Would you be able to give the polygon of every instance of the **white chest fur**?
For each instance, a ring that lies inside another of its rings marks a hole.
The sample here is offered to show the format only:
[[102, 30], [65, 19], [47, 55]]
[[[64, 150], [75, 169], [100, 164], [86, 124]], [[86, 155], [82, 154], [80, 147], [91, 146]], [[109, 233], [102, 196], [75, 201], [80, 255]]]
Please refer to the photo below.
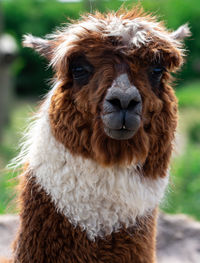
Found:
[[56, 141], [51, 132], [47, 110], [45, 108], [48, 106], [44, 106], [33, 126], [30, 131], [27, 142], [25, 146], [25, 157], [22, 162], [29, 162], [31, 171], [32, 170], [37, 182], [46, 192], [51, 198], [57, 209], [65, 215], [74, 226], [78, 225], [87, 232], [88, 237], [92, 240], [98, 236], [102, 237], [120, 229], [122, 223], [128, 227], [133, 225], [137, 216], [142, 216], [146, 215], [159, 204], [164, 194], [165, 189], [168, 182], [168, 177], [162, 178], [156, 180], [145, 178], [138, 173], [135, 166], [131, 166], [122, 168], [118, 167], [107, 168], [103, 168], [93, 161], [73, 156], [65, 149], [63, 145]]

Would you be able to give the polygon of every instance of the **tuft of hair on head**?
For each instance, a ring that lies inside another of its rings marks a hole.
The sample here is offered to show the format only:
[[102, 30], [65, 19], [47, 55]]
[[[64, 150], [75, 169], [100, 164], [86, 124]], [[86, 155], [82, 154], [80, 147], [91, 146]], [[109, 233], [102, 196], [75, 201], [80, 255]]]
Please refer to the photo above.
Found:
[[123, 4], [121, 7], [116, 13], [117, 16], [119, 17], [123, 17], [123, 19], [132, 20], [137, 19], [135, 18], [140, 18], [142, 17], [148, 19], [150, 21], [155, 21], [156, 19], [156, 18], [152, 13], [145, 11], [140, 2], [136, 4], [133, 4], [131, 8], [126, 8]]
[[185, 39], [186, 38], [191, 36], [191, 33], [188, 23], [187, 23], [183, 25], [178, 28], [178, 29], [171, 33], [172, 38], [176, 40], [180, 40], [180, 41]]

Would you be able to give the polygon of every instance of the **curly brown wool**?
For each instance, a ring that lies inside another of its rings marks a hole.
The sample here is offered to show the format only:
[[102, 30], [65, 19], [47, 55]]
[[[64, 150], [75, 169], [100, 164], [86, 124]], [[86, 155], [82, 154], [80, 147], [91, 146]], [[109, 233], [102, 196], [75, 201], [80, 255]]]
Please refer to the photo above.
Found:
[[[61, 83], [52, 98], [49, 113], [51, 123], [52, 131], [57, 140], [64, 144], [72, 153], [82, 155], [87, 158], [91, 158], [98, 162], [102, 165], [109, 166], [116, 164], [130, 164], [135, 159], [144, 164], [144, 172], [149, 176], [155, 177], [160, 176], [165, 176], [165, 171], [168, 166], [172, 148], [172, 144], [177, 123], [177, 101], [173, 90], [168, 84], [171, 80], [170, 75], [165, 71], [161, 85], [163, 90], [157, 95], [152, 89], [146, 71], [147, 67], [155, 57], [154, 52], [152, 55], [152, 50], [158, 49], [163, 51], [163, 60], [168, 67], [175, 66], [183, 62], [178, 51], [171, 57], [164, 58], [165, 54], [169, 47], [163, 47], [156, 42], [155, 48], [150, 44], [150, 49], [146, 48], [133, 51], [132, 58], [124, 56], [121, 57], [113, 51], [105, 54], [105, 50], [101, 50], [101, 44], [94, 38], [91, 50], [90, 45], [84, 42], [85, 48], [83, 51], [92, 65], [96, 65], [96, 70], [94, 75], [90, 82], [82, 88], [77, 90], [75, 87], [68, 88], [68, 81], [71, 82], [70, 78]], [[113, 79], [119, 72], [115, 69], [114, 64], [125, 63], [130, 69], [130, 76], [141, 95], [143, 102], [142, 122], [140, 128], [133, 138], [125, 141], [117, 141], [105, 135], [102, 122], [100, 117], [102, 109], [102, 104], [107, 91], [110, 86]], [[97, 56], [92, 50], [100, 50]], [[141, 65], [140, 58], [144, 59]]]

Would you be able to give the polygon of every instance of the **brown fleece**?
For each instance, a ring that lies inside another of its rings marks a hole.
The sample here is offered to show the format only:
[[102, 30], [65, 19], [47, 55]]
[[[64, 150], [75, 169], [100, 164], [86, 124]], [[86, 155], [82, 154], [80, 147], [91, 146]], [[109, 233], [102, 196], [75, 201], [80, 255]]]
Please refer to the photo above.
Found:
[[[49, 113], [53, 136], [74, 154], [93, 159], [100, 164], [104, 166], [110, 166], [116, 164], [126, 165], [130, 163], [134, 160], [144, 165], [144, 175], [155, 177], [164, 176], [169, 163], [172, 147], [172, 143], [177, 123], [177, 102], [173, 90], [169, 84], [171, 80], [170, 76], [168, 72], [164, 72], [161, 82], [160, 87], [156, 88], [152, 87], [148, 75], [149, 67], [153, 64], [152, 60], [155, 59], [155, 54], [151, 52], [151, 49], [141, 49], [133, 52], [132, 56], [122, 55], [116, 54], [114, 50], [107, 51], [109, 45], [104, 45], [104, 50], [101, 51], [100, 43], [95, 39], [91, 48], [85, 41], [82, 52], [87, 55], [87, 58], [90, 63], [95, 66], [95, 72], [88, 84], [82, 87], [76, 87], [69, 75], [61, 83], [55, 92], [52, 98]], [[137, 88], [141, 94], [143, 106], [142, 119], [141, 125], [137, 133], [130, 140], [117, 141], [107, 136], [104, 131], [101, 117], [102, 113], [102, 105], [108, 89], [111, 85], [114, 78], [122, 72], [127, 72], [131, 81]], [[163, 64], [169, 69], [173, 60], [169, 56], [164, 60], [165, 50], [163, 47], [163, 53], [159, 54], [161, 60], [163, 55]], [[98, 55], [93, 51], [98, 49]], [[122, 70], [120, 65], [126, 65]], [[71, 54], [77, 53], [73, 49]], [[162, 49], [162, 43], [158, 48]]]
[[17, 239], [14, 245], [14, 263], [130, 263], [151, 263], [155, 262], [155, 220], [156, 214], [155, 212], [151, 215], [145, 218], [138, 219], [135, 227], [131, 229], [123, 229], [117, 233], [107, 236], [103, 239], [98, 239], [94, 242], [88, 240], [86, 232], [77, 227], [72, 226], [65, 216], [59, 213], [44, 191], [35, 183], [35, 179], [28, 176], [24, 180], [23, 184], [24, 188], [21, 197], [21, 224]]
[[[106, 166], [111, 166], [115, 164], [122, 165], [130, 164], [133, 160], [139, 163], [143, 166], [144, 175], [156, 178], [160, 176], [165, 177], [172, 150], [172, 144], [177, 123], [177, 101], [172, 88], [170, 72], [174, 72], [183, 64], [182, 51], [178, 47], [165, 40], [152, 36], [152, 40], [139, 48], [127, 46], [117, 37], [105, 37], [101, 31], [95, 32], [89, 30], [78, 33], [79, 40], [74, 41], [72, 46], [66, 55], [55, 65], [56, 77], [60, 82], [59, 86], [52, 97], [49, 113], [52, 131], [55, 138], [67, 147], [73, 155], [82, 155], [83, 157], [93, 159], [101, 165]], [[135, 135], [129, 140], [118, 141], [111, 138], [105, 134], [101, 118], [104, 98], [113, 81], [120, 73], [127, 73], [132, 84], [136, 86], [141, 95], [143, 104], [142, 121], [139, 129]], [[94, 72], [88, 84], [81, 86], [77, 86], [72, 77], [70, 70], [70, 62], [73, 57], [81, 54], [85, 56], [89, 63], [94, 66]], [[149, 74], [150, 68], [154, 65], [159, 65], [166, 68], [161, 80], [159, 87], [155, 88], [152, 84], [149, 78]], [[156, 21], [155, 17], [152, 17], [148, 14], [144, 13], [141, 8], [134, 8], [131, 11], [122, 15], [123, 19], [133, 19], [140, 16], [148, 21]], [[109, 15], [105, 16], [97, 12], [94, 18], [105, 20], [109, 20]], [[54, 39], [54, 45], [57, 45], [64, 41], [60, 35], [58, 39]], [[167, 31], [161, 22], [159, 23], [161, 32]], [[83, 20], [87, 21], [87, 17], [83, 17], [81, 21]], [[123, 10], [116, 15], [121, 15]]]

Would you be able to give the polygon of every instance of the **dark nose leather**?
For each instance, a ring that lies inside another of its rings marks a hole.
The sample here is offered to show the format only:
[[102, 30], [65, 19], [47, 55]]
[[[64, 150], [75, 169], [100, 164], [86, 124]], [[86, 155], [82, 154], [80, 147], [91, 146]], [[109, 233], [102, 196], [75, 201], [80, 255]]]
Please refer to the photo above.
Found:
[[125, 110], [132, 111], [136, 110], [137, 106], [142, 103], [140, 94], [138, 90], [135, 86], [131, 84], [128, 78], [127, 74], [122, 74], [115, 80], [112, 86], [108, 91], [104, 102], [104, 111], [107, 112], [115, 110]]
[[127, 90], [129, 92], [124, 93], [123, 91], [119, 90], [113, 92], [106, 97], [106, 101], [110, 104], [110, 107], [112, 107], [117, 110], [127, 110], [131, 111], [135, 109], [137, 105], [141, 103], [141, 98], [139, 94], [135, 88], [133, 87]]
[[103, 105], [103, 111], [102, 120], [104, 125], [104, 129], [107, 135], [115, 139], [127, 139], [134, 135], [140, 126], [142, 109], [142, 100], [138, 89], [134, 85], [130, 83], [127, 74], [122, 74], [114, 80], [112, 86], [108, 89]]

